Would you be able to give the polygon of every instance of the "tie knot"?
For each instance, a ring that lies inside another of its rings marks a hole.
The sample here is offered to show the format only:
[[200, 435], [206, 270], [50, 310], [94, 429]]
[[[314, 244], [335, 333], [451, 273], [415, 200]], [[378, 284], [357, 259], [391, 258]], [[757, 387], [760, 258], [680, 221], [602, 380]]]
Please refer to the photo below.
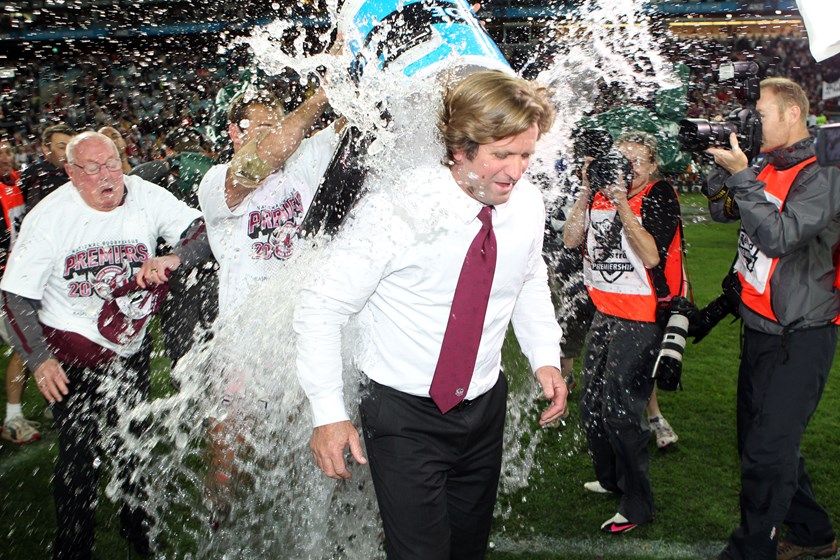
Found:
[[483, 227], [490, 228], [492, 227], [492, 206], [484, 206], [478, 214], [478, 219], [483, 223]]

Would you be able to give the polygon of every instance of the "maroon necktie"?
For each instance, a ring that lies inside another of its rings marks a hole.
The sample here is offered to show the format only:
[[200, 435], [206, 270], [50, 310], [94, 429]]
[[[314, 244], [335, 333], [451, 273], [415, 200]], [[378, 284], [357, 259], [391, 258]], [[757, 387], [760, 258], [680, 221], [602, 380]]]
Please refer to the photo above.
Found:
[[465, 257], [456, 288], [438, 362], [430, 388], [430, 396], [444, 414], [461, 402], [466, 395], [475, 365], [496, 264], [497, 251], [496, 240], [492, 227], [492, 206], [484, 206], [477, 216], [483, 226], [472, 242]]

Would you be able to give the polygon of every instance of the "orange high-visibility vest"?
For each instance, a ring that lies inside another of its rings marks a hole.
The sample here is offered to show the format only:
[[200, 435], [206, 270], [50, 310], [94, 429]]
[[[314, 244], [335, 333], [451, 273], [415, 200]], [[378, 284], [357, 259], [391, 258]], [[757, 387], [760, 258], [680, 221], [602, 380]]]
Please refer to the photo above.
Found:
[[[780, 258], [769, 258], [754, 244], [742, 227], [739, 236], [738, 256], [735, 266], [742, 287], [741, 300], [748, 308], [768, 319], [779, 322], [772, 308], [770, 281]], [[786, 170], [778, 170], [771, 165], [765, 166], [756, 178], [765, 183], [765, 197], [776, 205], [780, 213], [782, 211], [793, 182], [801, 170], [817, 160], [814, 156]]]
[[18, 175], [14, 170], [12, 173], [13, 184], [10, 185], [0, 182], [0, 204], [7, 227], [10, 233], [10, 251], [15, 242], [22, 218], [25, 212], [25, 203], [23, 195], [17, 185]]
[[[596, 308], [603, 313], [635, 321], [655, 322], [658, 299], [653, 276], [630, 246], [622, 227], [619, 244], [609, 243], [609, 233], [617, 217], [616, 207], [599, 191], [594, 197], [588, 213], [587, 236], [584, 251], [584, 278], [587, 289]], [[664, 273], [668, 289], [668, 298], [687, 295], [687, 283], [683, 265], [681, 226], [678, 226], [669, 246], [664, 267]], [[641, 223], [641, 209], [643, 201], [656, 182], [651, 182], [644, 189], [628, 200], [631, 209]]]

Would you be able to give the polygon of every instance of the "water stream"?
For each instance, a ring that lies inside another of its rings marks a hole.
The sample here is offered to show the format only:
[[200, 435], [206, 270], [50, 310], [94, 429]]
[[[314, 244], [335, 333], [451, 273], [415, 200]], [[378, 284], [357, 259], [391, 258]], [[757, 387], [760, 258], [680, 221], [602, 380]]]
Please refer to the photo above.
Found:
[[[162, 558], [337, 558], [362, 559], [381, 558], [381, 529], [368, 469], [354, 464], [352, 481], [336, 482], [324, 477], [314, 464], [308, 445], [311, 428], [309, 405], [297, 382], [295, 370], [295, 339], [291, 324], [297, 294], [324, 265], [325, 238], [300, 243], [296, 254], [272, 281], [253, 291], [236, 313], [217, 322], [212, 340], [188, 354], [171, 373], [179, 389], [176, 395], [154, 401], [134, 412], [137, 417], [151, 417], [151, 429], [139, 440], [129, 441], [132, 448], [147, 458], [135, 474], [151, 481], [148, 508], [157, 520], [152, 531]], [[554, 129], [542, 139], [530, 172], [541, 181], [549, 208], [568, 196], [569, 178], [557, 176], [555, 160], [570, 157], [570, 136], [576, 122], [597, 100], [599, 79], [641, 98], [675, 83], [642, 14], [640, 0], [601, 0], [583, 2], [570, 18], [549, 23], [554, 53], [538, 78], [551, 87], [558, 114]], [[418, 79], [407, 79], [369, 64], [358, 85], [347, 71], [354, 57], [347, 46], [337, 58], [322, 54], [306, 56], [302, 38], [295, 43], [293, 57], [278, 49], [276, 40], [293, 26], [284, 20], [256, 30], [246, 39], [261, 70], [273, 75], [290, 67], [303, 77], [314, 73], [319, 66], [327, 67], [326, 86], [332, 107], [360, 129], [374, 133], [378, 141], [370, 148], [367, 162], [376, 181], [371, 188], [382, 188], [413, 164], [440, 161], [442, 151], [433, 131], [442, 87], [466, 70], [444, 71]], [[533, 426], [540, 407], [536, 384], [528, 381], [524, 369], [507, 373], [523, 380], [512, 384], [501, 490], [507, 493], [527, 485], [542, 432]], [[214, 506], [205, 494], [207, 423], [209, 418], [228, 419], [232, 446], [237, 449], [235, 486], [229, 514], [214, 532], [208, 523]], [[345, 385], [348, 410], [355, 410], [357, 380], [352, 360], [357, 340], [352, 322], [345, 331]], [[231, 379], [240, 379], [240, 397], [230, 404], [222, 403]], [[329, 0], [322, 6], [333, 22], [339, 19], [337, 0]], [[395, 193], [394, 206], [410, 210], [412, 198]], [[346, 42], [358, 39], [345, 27], [343, 37]], [[112, 481], [107, 493], [114, 498], [119, 490]], [[531, 64], [546, 56], [535, 51]], [[382, 118], [386, 106], [391, 120]]]

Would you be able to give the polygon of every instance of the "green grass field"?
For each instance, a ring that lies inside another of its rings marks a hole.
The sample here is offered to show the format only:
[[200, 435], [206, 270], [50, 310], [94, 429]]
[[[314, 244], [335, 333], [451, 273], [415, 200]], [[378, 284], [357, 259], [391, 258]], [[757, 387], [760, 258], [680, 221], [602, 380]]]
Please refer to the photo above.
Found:
[[[738, 459], [735, 446], [735, 392], [739, 347], [739, 325], [724, 321], [699, 345], [689, 345], [684, 358], [683, 391], [659, 394], [661, 408], [681, 438], [675, 449], [660, 453], [651, 441], [651, 474], [657, 507], [656, 521], [621, 537], [600, 534], [598, 527], [616, 511], [616, 498], [588, 494], [581, 485], [594, 477], [583, 434], [577, 426], [577, 395], [572, 397], [571, 414], [565, 426], [547, 431], [537, 452], [539, 468], [533, 472], [528, 488], [500, 498], [507, 515], [496, 520], [490, 559], [620, 559], [707, 558], [717, 553], [738, 521]], [[38, 560], [47, 558], [55, 521], [50, 488], [52, 465], [56, 452], [56, 433], [47, 427], [41, 441], [21, 447], [0, 443], [0, 558]], [[688, 253], [687, 264], [697, 302], [703, 305], [720, 293], [720, 281], [733, 260], [737, 226], [713, 224], [704, 219], [703, 202], [696, 194], [683, 197]], [[818, 498], [832, 512], [835, 524], [840, 526], [840, 470], [836, 458], [840, 442], [840, 388], [831, 376], [821, 403], [805, 437], [803, 449]], [[103, 496], [98, 513], [97, 554], [100, 559], [126, 558], [126, 547], [119, 535], [115, 507]], [[29, 418], [40, 418], [44, 404], [32, 383], [25, 394], [24, 411]], [[154, 362], [158, 392], [166, 391], [167, 362], [161, 358]], [[518, 362], [508, 349], [506, 361]], [[0, 371], [5, 372], [5, 355], [0, 363]]]

